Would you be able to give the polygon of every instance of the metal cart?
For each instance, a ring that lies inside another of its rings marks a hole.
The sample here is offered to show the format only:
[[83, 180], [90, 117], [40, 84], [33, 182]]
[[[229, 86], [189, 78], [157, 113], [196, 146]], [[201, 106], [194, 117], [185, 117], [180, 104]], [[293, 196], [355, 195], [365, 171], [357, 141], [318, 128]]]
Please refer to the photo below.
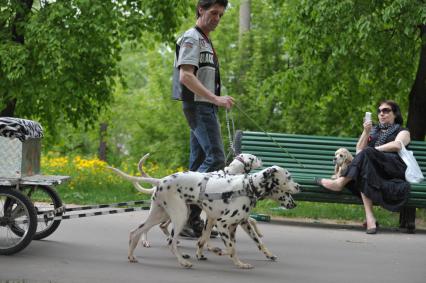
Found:
[[[41, 143], [42, 131], [41, 127], [37, 122], [15, 118], [6, 118], [0, 117], [0, 255], [10, 255], [18, 252], [25, 248], [33, 240], [39, 240], [49, 236], [56, 230], [63, 219], [69, 219], [137, 211], [149, 209], [149, 201], [143, 200], [108, 204], [94, 205], [66, 208], [54, 187], [69, 179], [69, 176], [49, 175], [41, 175], [40, 170]], [[24, 133], [25, 137], [20, 139], [13, 135], [15, 131], [19, 134]], [[33, 132], [37, 127], [40, 134]]]
[[53, 186], [61, 183], [69, 178], [68, 176], [33, 175], [18, 179], [14, 178], [0, 178], [0, 255], [6, 255], [13, 254], [23, 249], [33, 240], [40, 240], [52, 234], [58, 227], [61, 221], [60, 219], [51, 217], [61, 215], [64, 211], [64, 207], [60, 198]]
[[0, 117], [0, 254], [5, 255], [16, 253], [24, 248], [34, 239], [42, 239], [53, 233], [58, 227], [60, 223], [60, 218], [56, 220], [53, 216], [62, 214], [63, 210], [62, 202], [53, 186], [61, 183], [69, 178], [68, 176], [49, 176], [40, 174], [41, 141], [43, 130], [40, 124], [34, 121], [17, 118], [5, 117]]

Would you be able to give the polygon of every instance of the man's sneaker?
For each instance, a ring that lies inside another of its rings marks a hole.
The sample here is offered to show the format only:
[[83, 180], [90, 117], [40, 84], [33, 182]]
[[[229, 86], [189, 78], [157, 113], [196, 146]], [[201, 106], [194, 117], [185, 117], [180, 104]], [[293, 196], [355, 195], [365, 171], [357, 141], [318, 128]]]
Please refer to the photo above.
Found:
[[204, 227], [204, 221], [201, 219], [197, 219], [197, 220], [190, 222], [188, 225], [192, 230], [196, 236], [196, 237], [200, 237], [202, 234]]
[[198, 238], [196, 234], [193, 229], [187, 226], [185, 226], [182, 230], [179, 235], [180, 237], [189, 238]]
[[[185, 226], [179, 235], [180, 236], [186, 238], [197, 238], [201, 237], [202, 233], [202, 231], [196, 231], [193, 229], [187, 226]], [[219, 233], [218, 234], [217, 230], [212, 230], [211, 233], [210, 238], [214, 238], [218, 237]]]

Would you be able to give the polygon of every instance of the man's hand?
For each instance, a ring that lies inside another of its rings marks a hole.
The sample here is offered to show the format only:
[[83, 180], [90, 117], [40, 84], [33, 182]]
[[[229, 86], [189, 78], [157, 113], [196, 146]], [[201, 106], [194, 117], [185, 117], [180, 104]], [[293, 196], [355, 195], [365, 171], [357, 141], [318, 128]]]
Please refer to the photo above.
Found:
[[199, 80], [194, 74], [194, 66], [190, 65], [181, 65], [180, 70], [180, 82], [183, 84], [196, 95], [203, 97], [208, 100], [212, 103], [220, 107], [224, 107], [229, 110], [234, 104], [234, 98], [230, 96], [217, 96], [206, 88]]
[[231, 109], [234, 104], [234, 98], [230, 96], [216, 96], [216, 98], [214, 102], [214, 104], [220, 107], [225, 107], [227, 109]]

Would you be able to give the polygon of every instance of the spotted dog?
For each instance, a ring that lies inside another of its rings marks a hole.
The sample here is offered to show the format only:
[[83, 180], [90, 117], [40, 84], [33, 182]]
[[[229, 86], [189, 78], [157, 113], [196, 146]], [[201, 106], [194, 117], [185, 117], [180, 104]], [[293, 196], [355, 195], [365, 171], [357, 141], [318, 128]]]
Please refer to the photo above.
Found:
[[[236, 156], [232, 162], [222, 170], [209, 173], [224, 177], [226, 174], [233, 175], [248, 173], [252, 170], [258, 168], [262, 166], [261, 160], [254, 155], [250, 154], [243, 153]], [[151, 177], [143, 170], [143, 165], [147, 158], [148, 158], [149, 154], [142, 157], [138, 164], [139, 171], [143, 177]], [[171, 223], [170, 219], [165, 222], [161, 223], [159, 227], [168, 238], [170, 235], [168, 229], [168, 225]], [[138, 182], [132, 182], [135, 187], [138, 191], [151, 194], [155, 190], [143, 188]], [[260, 238], [262, 235], [257, 227], [256, 220], [252, 218], [249, 218], [249, 223], [258, 234]], [[151, 245], [147, 238], [147, 233], [143, 233], [141, 242], [144, 247], [150, 247]], [[289, 194], [286, 208], [294, 208], [295, 204], [291, 196]], [[125, 178], [128, 176], [122, 174], [122, 172], [115, 168], [110, 168], [112, 169], [121, 176]], [[218, 254], [221, 254], [221, 250], [218, 248], [212, 248], [210, 247], [208, 248]], [[213, 219], [207, 219], [207, 223], [214, 221]]]
[[[223, 170], [212, 172], [209, 174], [216, 174], [219, 176], [225, 176], [225, 174], [235, 175], [240, 174], [247, 173], [262, 166], [261, 160], [254, 155], [245, 153], [241, 153], [235, 157], [233, 161]], [[292, 197], [291, 194], [287, 193], [282, 203], [285, 209], [292, 209], [297, 206]], [[248, 220], [250, 227], [259, 237], [263, 237], [263, 235], [260, 231], [254, 218], [249, 217]], [[141, 176], [150, 177], [143, 169], [143, 165], [149, 154], [147, 154], [138, 162], [138, 168]], [[215, 225], [214, 219], [207, 218], [206, 224], [204, 229], [208, 231], [205, 232], [210, 236], [211, 232], [211, 227]], [[170, 219], [165, 222], [160, 224], [159, 227], [168, 238], [169, 236], [168, 226], [171, 222]], [[207, 240], [207, 246], [209, 250], [219, 255], [224, 255], [224, 252], [219, 248], [210, 246]], [[150, 247], [151, 245], [147, 238], [147, 233], [143, 233], [141, 242], [144, 247]], [[133, 182], [136, 189], [142, 192], [148, 192], [138, 182]], [[153, 192], [150, 188], [149, 192]]]
[[[183, 257], [177, 246], [177, 237], [182, 230], [187, 220], [188, 214], [187, 204], [196, 204], [202, 207], [208, 217], [215, 220], [217, 229], [226, 247], [226, 252], [237, 266], [241, 268], [253, 268], [250, 264], [242, 263], [236, 254], [235, 243], [235, 230], [238, 225], [242, 226], [257, 244], [259, 249], [263, 251], [268, 258], [277, 259], [265, 247], [256, 233], [250, 228], [248, 220], [250, 211], [255, 205], [257, 200], [261, 198], [269, 198], [283, 202], [287, 197], [286, 193], [299, 193], [299, 185], [293, 181], [290, 174], [286, 169], [276, 166], [272, 166], [253, 174], [216, 176], [212, 174], [195, 172], [183, 172], [170, 175], [160, 179], [145, 177], [132, 177], [132, 181], [151, 183], [157, 187], [152, 198], [149, 214], [146, 220], [137, 228], [130, 232], [128, 260], [132, 262], [136, 262], [134, 251], [142, 234], [149, 231], [152, 227], [165, 221], [170, 217], [173, 228], [171, 232], [171, 237], [168, 243], [181, 266], [188, 268], [193, 264]], [[204, 234], [198, 244], [197, 256], [201, 259], [203, 245], [205, 241]]]
[[[199, 247], [197, 251], [197, 258], [200, 260], [205, 260], [206, 258], [202, 253], [204, 244], [208, 244], [207, 245], [208, 250], [213, 252], [218, 255], [222, 256], [229, 254], [227, 252], [223, 252], [219, 247], [211, 247], [208, 240], [209, 240], [212, 228], [216, 223], [216, 219], [208, 218], [202, 235], [197, 243], [197, 247]], [[251, 217], [247, 218], [248, 226], [245, 230], [243, 225], [242, 226], [246, 233], [250, 236], [250, 231], [256, 234], [259, 238], [264, 236], [263, 235], [258, 228], [256, 220]], [[282, 198], [280, 202], [281, 206], [286, 209], [292, 209], [296, 207], [294, 200], [290, 193], [286, 192]], [[274, 260], [278, 259], [260, 242], [256, 242], [255, 238], [251, 238], [258, 244], [258, 248], [263, 252], [268, 259]], [[234, 237], [237, 225], [230, 235]]]
[[[212, 174], [216, 174], [219, 176], [225, 176], [225, 174], [235, 175], [240, 174], [247, 173], [262, 166], [262, 162], [255, 155], [243, 153], [236, 156], [232, 162], [222, 170], [209, 173]], [[289, 209], [295, 208], [296, 204], [290, 194], [287, 194], [284, 202], [284, 208]], [[143, 170], [143, 164], [149, 156], [149, 154], [142, 157], [138, 164], [139, 171], [143, 177], [151, 177]], [[259, 237], [263, 236], [258, 227], [256, 220], [250, 217], [248, 220], [249, 224], [253, 230], [257, 233]], [[152, 194], [155, 190], [143, 188], [138, 182], [132, 181], [133, 184], [138, 191], [145, 193]], [[160, 228], [167, 237], [169, 237], [168, 225], [170, 224], [170, 219], [158, 225]], [[143, 233], [141, 242], [143, 247], [150, 247], [151, 245], [147, 238], [147, 233]], [[224, 254], [220, 248], [216, 247], [211, 247], [207, 242], [208, 249], [219, 255], [223, 255]], [[109, 167], [121, 176], [127, 179], [132, 177], [115, 168]], [[207, 219], [207, 223], [215, 224], [213, 219]], [[210, 235], [211, 231], [206, 232]]]

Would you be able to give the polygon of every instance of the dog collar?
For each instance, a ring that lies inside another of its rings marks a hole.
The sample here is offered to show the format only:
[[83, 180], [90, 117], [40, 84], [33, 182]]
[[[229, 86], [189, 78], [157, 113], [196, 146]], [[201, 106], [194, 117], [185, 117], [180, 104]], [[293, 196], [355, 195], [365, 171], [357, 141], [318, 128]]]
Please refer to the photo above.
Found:
[[251, 167], [250, 165], [245, 163], [243, 159], [244, 158], [239, 157], [241, 156], [236, 156], [235, 159], [239, 161], [243, 164], [244, 168], [244, 171], [246, 174], [250, 172], [250, 167]]
[[254, 184], [252, 176], [248, 176], [249, 181], [249, 185], [251, 190], [254, 194], [256, 198], [260, 198], [261, 196], [261, 195]]

